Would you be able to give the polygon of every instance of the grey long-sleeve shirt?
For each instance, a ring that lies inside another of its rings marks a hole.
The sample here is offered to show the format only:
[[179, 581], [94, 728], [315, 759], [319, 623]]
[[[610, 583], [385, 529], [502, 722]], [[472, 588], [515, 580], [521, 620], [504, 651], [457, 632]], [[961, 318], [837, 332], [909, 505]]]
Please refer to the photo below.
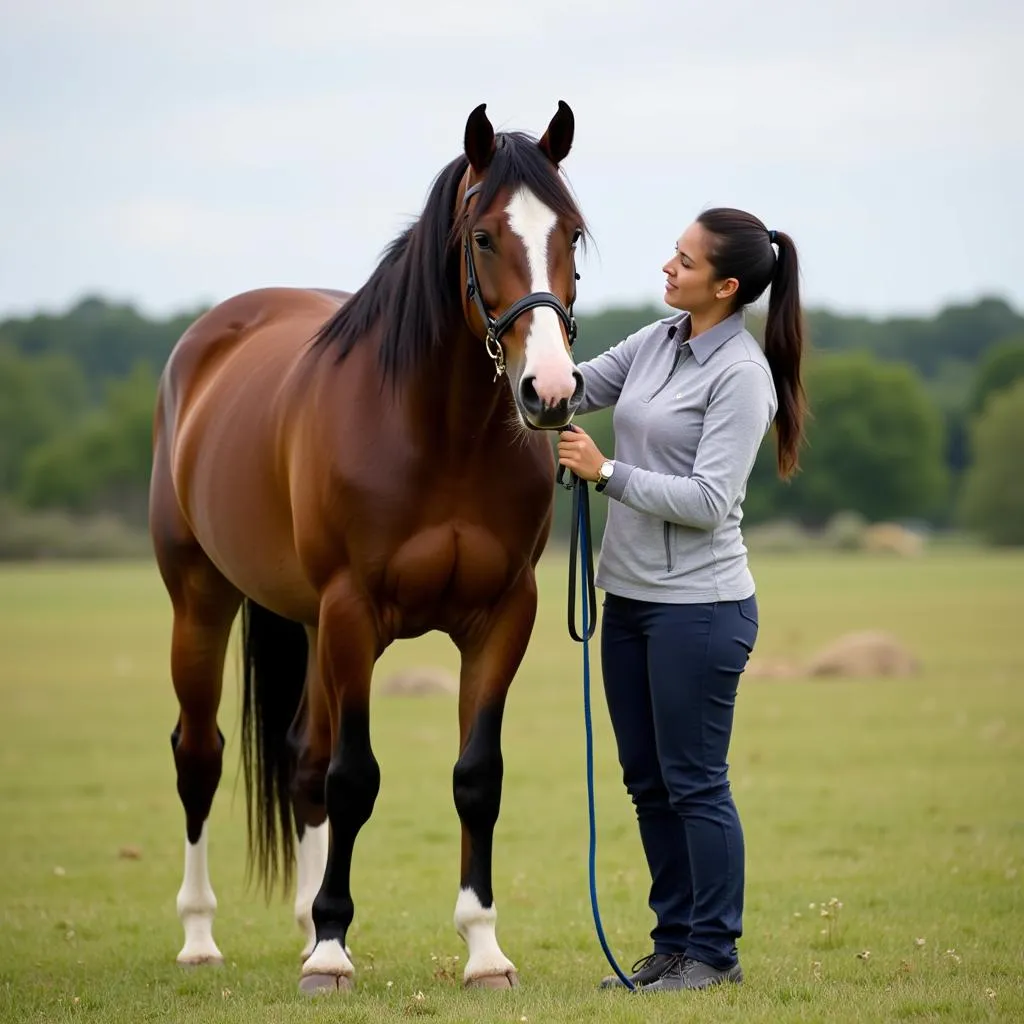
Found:
[[767, 359], [755, 339], [745, 329], [741, 311], [689, 341], [690, 317], [685, 312], [648, 325], [599, 356], [579, 365], [586, 387], [581, 414], [614, 405], [615, 468], [604, 492], [611, 500], [600, 557], [596, 584], [607, 592], [634, 599], [670, 603], [697, 603], [748, 598], [755, 590], [740, 527], [746, 485], [758, 451], [777, 411], [777, 396]]

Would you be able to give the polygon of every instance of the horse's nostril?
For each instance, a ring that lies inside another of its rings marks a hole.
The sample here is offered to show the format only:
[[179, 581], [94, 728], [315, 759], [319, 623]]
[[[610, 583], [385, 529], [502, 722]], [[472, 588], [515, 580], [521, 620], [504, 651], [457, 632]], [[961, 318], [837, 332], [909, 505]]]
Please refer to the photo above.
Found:
[[570, 400], [571, 404], [578, 405], [582, 402], [585, 390], [585, 385], [583, 376], [579, 370], [573, 370], [573, 377], [575, 384], [573, 394]]
[[540, 408], [542, 403], [536, 389], [534, 376], [524, 376], [520, 384], [520, 396], [523, 403], [524, 407], [530, 410], [536, 410]]

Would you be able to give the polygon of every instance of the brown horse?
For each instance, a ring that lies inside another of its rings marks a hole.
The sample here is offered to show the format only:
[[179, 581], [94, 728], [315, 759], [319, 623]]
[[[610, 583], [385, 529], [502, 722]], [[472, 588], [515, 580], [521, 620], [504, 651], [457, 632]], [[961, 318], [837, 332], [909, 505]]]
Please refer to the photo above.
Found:
[[463, 153], [437, 175], [420, 218], [393, 242], [369, 280], [352, 296], [326, 290], [266, 289], [235, 296], [205, 314], [179, 339], [161, 377], [155, 420], [150, 522], [159, 568], [173, 604], [171, 671], [181, 711], [171, 739], [186, 823], [184, 880], [176, 901], [186, 936], [179, 963], [220, 962], [211, 930], [216, 903], [207, 868], [207, 819], [221, 774], [224, 739], [216, 723], [229, 630], [241, 606], [244, 664], [243, 741], [251, 861], [269, 890], [280, 872], [287, 886], [296, 861], [296, 916], [307, 937], [300, 987], [307, 991], [350, 988], [354, 972], [346, 937], [354, 912], [349, 879], [354, 842], [374, 806], [381, 775], [370, 744], [369, 697], [374, 663], [392, 641], [437, 629], [450, 635], [460, 653], [459, 748], [453, 775], [454, 802], [462, 825], [461, 882], [453, 920], [468, 949], [465, 983], [504, 988], [516, 983], [515, 967], [498, 947], [492, 884], [492, 841], [502, 785], [501, 725], [506, 695], [532, 634], [537, 599], [534, 569], [550, 532], [555, 462], [547, 430], [567, 425], [582, 399], [583, 381], [571, 358], [576, 249], [586, 226], [558, 170], [572, 143], [575, 119], [561, 102], [540, 141], [522, 133], [495, 134], [481, 104], [466, 120]]

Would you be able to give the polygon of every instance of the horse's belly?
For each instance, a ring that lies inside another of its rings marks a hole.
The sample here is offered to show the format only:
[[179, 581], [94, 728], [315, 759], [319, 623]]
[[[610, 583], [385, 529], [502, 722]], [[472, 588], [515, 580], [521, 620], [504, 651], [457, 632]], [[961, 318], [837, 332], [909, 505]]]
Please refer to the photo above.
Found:
[[478, 525], [454, 522], [423, 529], [399, 546], [388, 562], [384, 577], [384, 601], [399, 615], [399, 633], [421, 632], [430, 628], [443, 628], [446, 616], [490, 606], [502, 595], [509, 583], [511, 567], [508, 551], [491, 533]]
[[191, 514], [194, 532], [210, 558], [233, 584], [258, 603], [286, 617], [316, 624], [319, 599], [301, 569], [295, 550], [290, 525], [277, 508], [270, 495], [261, 501], [258, 487], [252, 486], [242, 492], [255, 496], [243, 511], [219, 514], [223, 503], [221, 485], [200, 475], [192, 495]]

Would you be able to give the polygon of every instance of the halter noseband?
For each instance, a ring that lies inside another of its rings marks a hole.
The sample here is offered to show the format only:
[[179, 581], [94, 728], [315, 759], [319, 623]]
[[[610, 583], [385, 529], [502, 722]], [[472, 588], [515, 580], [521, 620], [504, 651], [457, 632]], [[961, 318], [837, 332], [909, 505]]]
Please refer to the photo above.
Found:
[[[499, 318], [493, 318], [484, 305], [475, 266], [469, 232], [464, 234], [464, 247], [467, 281], [467, 298], [473, 300], [486, 327], [485, 346], [495, 365], [495, 381], [505, 372], [506, 366], [501, 339], [519, 317], [530, 310], [540, 307], [548, 307], [554, 310], [566, 329], [570, 346], [576, 341], [577, 325], [573, 312], [575, 297], [575, 281], [579, 279], [573, 259], [573, 270], [574, 280], [573, 297], [567, 308], [555, 294], [546, 291], [532, 292], [516, 301]], [[483, 182], [479, 182], [467, 189], [464, 198], [464, 206], [483, 188]]]

